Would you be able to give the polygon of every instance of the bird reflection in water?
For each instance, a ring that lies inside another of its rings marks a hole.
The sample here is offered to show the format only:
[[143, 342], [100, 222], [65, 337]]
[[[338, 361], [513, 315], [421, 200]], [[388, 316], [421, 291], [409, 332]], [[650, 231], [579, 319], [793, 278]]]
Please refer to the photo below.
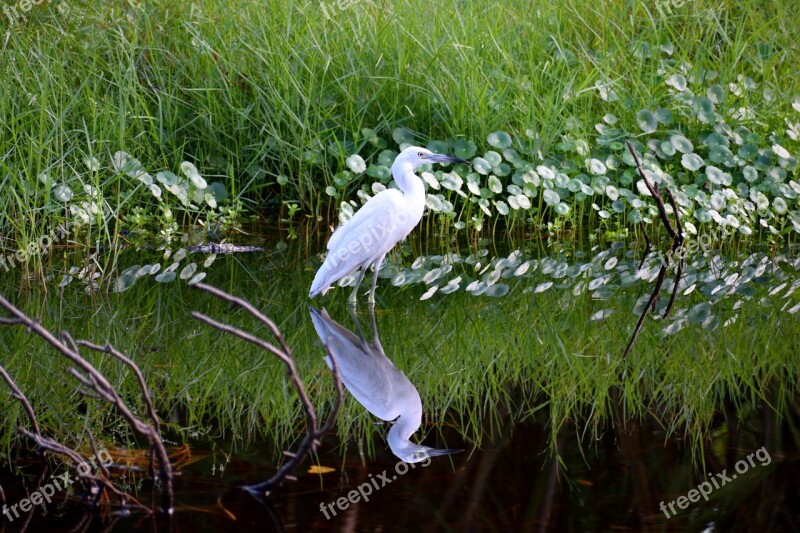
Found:
[[[408, 463], [417, 463], [429, 457], [453, 454], [464, 450], [458, 449], [437, 449], [410, 442], [410, 436], [421, 426], [422, 408], [420, 396], [415, 386], [386, 356], [378, 335], [374, 312], [370, 312], [373, 339], [372, 344], [366, 341], [358, 323], [356, 315], [351, 312], [357, 334], [333, 320], [324, 308], [322, 312], [310, 306], [311, 317], [318, 336], [336, 358], [336, 364], [342, 381], [352, 396], [372, 414], [385, 421], [395, 421], [387, 435], [388, 444], [395, 456]], [[326, 363], [331, 366], [330, 360], [326, 355]]]

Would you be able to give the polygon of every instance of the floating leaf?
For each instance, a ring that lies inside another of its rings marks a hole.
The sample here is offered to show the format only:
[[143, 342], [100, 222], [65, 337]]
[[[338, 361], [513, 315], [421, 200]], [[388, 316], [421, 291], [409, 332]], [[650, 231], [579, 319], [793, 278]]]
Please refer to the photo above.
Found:
[[442, 176], [441, 184], [444, 188], [455, 191], [460, 191], [463, 184], [463, 180], [458, 174], [454, 173], [443, 173]]
[[597, 159], [593, 158], [589, 160], [588, 169], [594, 174], [598, 175], [602, 175], [606, 174], [607, 169], [605, 164]]
[[789, 152], [779, 144], [773, 144], [772, 147], [773, 152], [780, 157], [785, 159], [789, 159], [791, 157]]
[[138, 178], [144, 174], [141, 163], [135, 158], [129, 154], [123, 151], [117, 151], [112, 157], [112, 168], [117, 172], [124, 173], [133, 178]]
[[390, 168], [385, 165], [371, 165], [367, 170], [367, 175], [380, 181], [386, 183], [390, 180], [391, 176]]
[[555, 207], [554, 209], [556, 213], [562, 216], [563, 216], [569, 213], [570, 209], [570, 208], [567, 204], [563, 202], [559, 202]]
[[135, 283], [140, 266], [136, 265], [125, 269], [116, 280], [114, 290], [115, 292], [120, 293], [126, 291]]
[[673, 121], [673, 116], [672, 112], [668, 109], [664, 108], [658, 108], [655, 112], [656, 117], [658, 121], [662, 124], [667, 125], [671, 124]]
[[498, 178], [494, 175], [490, 175], [488, 180], [488, 184], [489, 190], [496, 194], [501, 193], [503, 189], [502, 188], [502, 184]]
[[53, 190], [53, 194], [56, 199], [62, 202], [69, 202], [73, 198], [73, 194], [71, 190], [68, 186], [64, 185], [57, 185]]
[[421, 301], [429, 299], [438, 289], [439, 287], [435, 285], [429, 288], [420, 298]]
[[707, 90], [707, 97], [715, 104], [719, 104], [723, 102], [725, 95], [724, 89], [719, 84], [715, 84], [710, 86]]
[[710, 182], [717, 185], [729, 185], [731, 180], [730, 181], [730, 176], [725, 173], [720, 169], [712, 165], [708, 165], [705, 170], [709, 181]]
[[505, 132], [501, 131], [497, 131], [489, 134], [487, 140], [490, 145], [496, 148], [503, 149], [510, 147], [512, 144], [512, 139], [510, 135]]
[[683, 167], [689, 170], [694, 171], [699, 170], [703, 166], [704, 162], [702, 158], [698, 155], [694, 153], [689, 153], [683, 155], [681, 159], [681, 163]]
[[670, 137], [670, 143], [675, 149], [683, 154], [687, 154], [692, 153], [693, 149], [693, 145], [689, 139], [684, 136], [680, 134], [675, 134]]
[[161, 171], [156, 174], [156, 180], [167, 187], [174, 186], [178, 184], [178, 177], [173, 173], [169, 171]]
[[714, 104], [710, 99], [704, 96], [700, 96], [695, 99], [695, 112], [698, 119], [702, 122], [707, 123], [711, 123], [715, 121]]
[[205, 179], [201, 176], [194, 165], [191, 162], [185, 161], [181, 165], [181, 170], [184, 175], [189, 179], [196, 188], [200, 189], [204, 189], [207, 187], [207, 183]]
[[658, 124], [657, 118], [653, 112], [645, 109], [638, 112], [636, 116], [637, 122], [641, 130], [647, 133], [651, 133], [656, 131]]
[[686, 90], [687, 86], [686, 78], [681, 74], [676, 73], [671, 75], [666, 81], [665, 83], [670, 86], [681, 92]]
[[604, 309], [598, 311], [591, 315], [590, 320], [595, 321], [604, 319], [610, 316], [615, 311], [612, 309]]
[[392, 136], [395, 141], [398, 145], [408, 144], [414, 142], [414, 134], [410, 130], [400, 127], [402, 128], [397, 128], [393, 131]]
[[755, 182], [758, 178], [758, 174], [757, 170], [753, 167], [748, 165], [743, 168], [742, 170], [744, 178], [749, 182]]
[[193, 276], [197, 269], [197, 264], [193, 262], [186, 265], [181, 271], [179, 276], [181, 280], [185, 280]]
[[477, 151], [477, 147], [472, 141], [464, 139], [460, 139], [455, 142], [454, 147], [454, 156], [464, 159], [469, 159], [473, 157]]
[[487, 288], [483, 293], [487, 296], [495, 297], [499, 297], [508, 294], [509, 290], [509, 285], [502, 283], [495, 283]]
[[711, 314], [711, 304], [707, 302], [702, 302], [692, 307], [687, 313], [687, 319], [689, 323], [694, 324], [699, 324], [704, 322]]
[[176, 277], [175, 271], [164, 271], [156, 276], [155, 279], [157, 282], [164, 283], [172, 282]]
[[365, 172], [366, 168], [366, 164], [364, 160], [361, 156], [357, 154], [353, 154], [346, 159], [346, 164], [351, 171], [358, 174]]
[[552, 287], [553, 283], [552, 281], [548, 281], [540, 284], [534, 289], [534, 293], [540, 293], [545, 291], [551, 287]]
[[473, 159], [473, 168], [480, 174], [484, 175], [488, 175], [491, 171], [492, 167], [490, 163], [485, 159], [481, 157]]
[[545, 189], [542, 194], [543, 194], [543, 198], [545, 202], [549, 205], [555, 205], [560, 202], [560, 198], [559, 194], [555, 191], [551, 189]]

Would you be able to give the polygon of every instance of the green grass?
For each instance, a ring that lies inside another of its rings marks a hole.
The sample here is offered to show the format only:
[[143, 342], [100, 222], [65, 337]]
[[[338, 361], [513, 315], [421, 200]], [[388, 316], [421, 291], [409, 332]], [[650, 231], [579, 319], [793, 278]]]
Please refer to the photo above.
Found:
[[[1, 18], [0, 117], [0, 230], [10, 250], [26, 245], [65, 217], [65, 207], [37, 177], [43, 172], [73, 189], [76, 203], [87, 199], [83, 184], [100, 188], [105, 204], [94, 225], [71, 239], [88, 247], [99, 241], [115, 245], [120, 224], [129, 228], [134, 208], [143, 208], [154, 217], [148, 222], [154, 235], [170, 224], [146, 189], [129, 177], [108, 170], [111, 155], [122, 149], [137, 158], [148, 172], [177, 171], [183, 160], [193, 161], [204, 175], [218, 181], [250, 211], [278, 219], [292, 203], [307, 217], [334, 218], [336, 204], [324, 190], [333, 186], [337, 198], [354, 199], [356, 190], [372, 180], [362, 175], [336, 182], [347, 156], [357, 152], [373, 164], [384, 144], [396, 148], [392, 135], [398, 127], [411, 131], [417, 141], [472, 139], [483, 154], [489, 132], [507, 131], [531, 159], [557, 157], [559, 143], [597, 137], [594, 127], [607, 112], [615, 114], [623, 130], [637, 132], [636, 113], [671, 100], [663, 78], [686, 60], [690, 77], [713, 69], [724, 86], [745, 74], [777, 96], [771, 104], [753, 97], [751, 127], [764, 133], [783, 131], [793, 98], [800, 93], [797, 43], [800, 26], [790, 2], [690, 2], [660, 10], [652, 2], [494, 2], [460, 1], [440, 5], [416, 0], [397, 2], [353, 1], [346, 9], [322, 11], [318, 2], [194, 2], [191, 6], [165, 1], [117, 4], [90, 2], [48, 3], [33, 7], [25, 21]], [[571, 204], [578, 227], [595, 227], [598, 221], [583, 205]], [[212, 215], [188, 212], [170, 201], [181, 224], [193, 224]], [[620, 100], [604, 103], [594, 85], [611, 82]], [[83, 160], [96, 156], [102, 169], [89, 171]], [[675, 49], [669, 58], [658, 49], [667, 42]], [[690, 138], [704, 130], [688, 125]]]

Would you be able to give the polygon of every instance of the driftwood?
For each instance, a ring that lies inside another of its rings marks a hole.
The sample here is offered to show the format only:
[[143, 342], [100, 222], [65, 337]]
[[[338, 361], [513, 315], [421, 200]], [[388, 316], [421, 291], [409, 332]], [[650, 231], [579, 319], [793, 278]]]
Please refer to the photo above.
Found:
[[343, 397], [343, 387], [334, 356], [328, 349], [328, 354], [332, 363], [331, 369], [336, 389], [336, 397], [331, 413], [325, 422], [320, 427], [316, 410], [309, 398], [302, 381], [297, 372], [292, 353], [275, 323], [248, 302], [207, 284], [197, 283], [192, 286], [243, 309], [266, 326], [277, 342], [278, 346], [257, 337], [234, 326], [220, 322], [202, 313], [195, 311], [191, 312], [193, 317], [221, 331], [238, 337], [257, 346], [274, 355], [284, 363], [289, 380], [297, 392], [306, 417], [306, 433], [295, 451], [284, 451], [284, 455], [289, 458], [271, 478], [260, 483], [243, 487], [246, 491], [258, 496], [268, 495], [275, 488], [281, 485], [285, 479], [295, 480], [291, 473], [303, 460], [308, 453], [313, 452], [320, 446], [322, 437], [330, 430], [334, 423]]
[[[671, 240], [671, 245], [668, 259], [674, 258], [684, 242], [683, 229], [677, 204], [671, 191], [667, 186], [663, 187], [673, 211], [675, 222], [674, 227], [668, 216], [661, 191], [656, 183], [651, 183], [644, 170], [637, 154], [631, 142], [627, 141], [628, 148], [634, 159], [638, 172], [656, 203], [660, 219], [666, 228]], [[654, 289], [637, 322], [627, 345], [623, 353], [623, 359], [627, 357], [638, 336], [648, 312], [655, 311], [657, 301], [668, 267], [668, 263], [661, 265]], [[679, 260], [670, 300], [665, 310], [663, 318], [668, 317], [675, 300], [684, 265], [684, 259], [681, 254], [677, 254]], [[651, 242], [644, 226], [642, 226], [646, 243], [645, 253], [639, 266], [640, 270], [651, 248]]]

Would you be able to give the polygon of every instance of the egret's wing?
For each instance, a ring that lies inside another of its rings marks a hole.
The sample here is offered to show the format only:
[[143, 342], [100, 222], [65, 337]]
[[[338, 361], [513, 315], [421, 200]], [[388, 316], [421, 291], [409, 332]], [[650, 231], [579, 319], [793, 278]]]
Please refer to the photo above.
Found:
[[395, 189], [386, 189], [373, 197], [346, 222], [336, 229], [329, 240], [327, 247], [328, 251], [335, 251], [342, 246], [346, 248], [349, 243], [367, 239], [377, 239], [384, 240], [388, 238], [396, 219], [396, 209], [403, 199], [403, 193]]
[[335, 230], [328, 243], [328, 255], [313, 279], [309, 293], [312, 298], [323, 291], [333, 283], [363, 266], [367, 266], [385, 254], [398, 241], [406, 235], [398, 236], [397, 223], [400, 218], [403, 195], [400, 191], [392, 189], [383, 191], [369, 200], [350, 220]]
[[[355, 334], [331, 319], [326, 312], [310, 308], [312, 321], [319, 337], [335, 357], [339, 373], [343, 383], [352, 396], [372, 414], [384, 420], [392, 420], [396, 417], [393, 407], [396, 402], [393, 378], [395, 373], [391, 364], [383, 354], [374, 352]], [[330, 360], [326, 357], [326, 363], [331, 366]]]

